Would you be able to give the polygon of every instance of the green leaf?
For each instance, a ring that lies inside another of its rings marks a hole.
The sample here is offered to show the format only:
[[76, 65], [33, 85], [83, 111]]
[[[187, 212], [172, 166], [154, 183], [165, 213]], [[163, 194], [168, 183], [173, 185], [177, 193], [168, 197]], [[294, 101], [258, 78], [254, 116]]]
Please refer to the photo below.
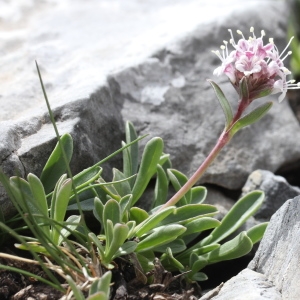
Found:
[[138, 207], [132, 207], [130, 210], [130, 219], [135, 221], [137, 225], [141, 223], [149, 217], [148, 213], [144, 210]]
[[45, 193], [44, 188], [41, 181], [40, 180], [37, 176], [31, 173], [29, 173], [27, 177], [30, 188], [35, 201], [35, 205], [38, 209], [40, 213], [44, 216], [48, 216], [48, 206]]
[[221, 106], [223, 110], [225, 116], [226, 122], [226, 126], [224, 127], [228, 128], [230, 125], [233, 119], [233, 116], [231, 107], [229, 101], [228, 101], [220, 87], [214, 82], [210, 80], [207, 81], [212, 85], [212, 86], [215, 92]]
[[146, 145], [143, 153], [139, 170], [135, 183], [132, 190], [133, 197], [132, 202], [132, 206], [136, 203], [144, 192], [152, 176], [156, 173], [157, 165], [159, 161], [162, 154], [163, 148], [163, 140], [160, 138], [152, 138]]
[[[138, 147], [138, 143], [134, 143], [134, 144], [124, 150], [123, 151], [123, 169], [125, 177], [129, 177], [137, 173], [138, 165], [138, 153], [139, 155]], [[132, 142], [138, 138], [137, 134], [133, 125], [131, 122], [126, 122], [125, 126], [126, 144], [128, 144]], [[132, 187], [134, 183], [134, 179], [130, 181], [131, 187]]]
[[220, 246], [220, 244], [209, 244], [211, 245], [204, 246], [199, 248], [195, 250], [192, 251], [198, 255], [202, 255], [212, 251], [219, 248]]
[[221, 261], [234, 259], [245, 255], [251, 251], [253, 245], [251, 240], [247, 235], [245, 231], [243, 231], [237, 236], [233, 239], [227, 242], [222, 245], [217, 249], [210, 252], [204, 256], [210, 264], [215, 263]]
[[135, 230], [135, 234], [137, 237], [141, 237], [144, 234], [151, 230], [155, 227], [165, 218], [170, 214], [175, 211], [175, 207], [174, 206], [170, 206], [160, 211], [155, 214], [150, 216], [145, 220], [143, 222], [136, 226]]
[[[62, 174], [66, 173], [67, 167], [63, 157], [62, 151], [58, 141], [55, 147], [47, 161], [43, 169], [41, 174], [40, 179], [45, 189], [46, 194], [50, 193], [53, 189], [56, 183]], [[72, 138], [70, 134], [65, 134], [61, 136], [60, 140], [67, 157], [69, 163], [71, 160], [73, 152], [73, 142]]]
[[269, 223], [270, 222], [265, 222], [254, 226], [247, 231], [247, 235], [251, 240], [253, 244], [254, 244], [260, 241], [262, 238]]
[[[83, 212], [88, 212], [93, 211], [94, 207], [94, 196], [93, 198], [85, 199], [87, 200], [80, 201], [80, 206]], [[78, 205], [77, 203], [73, 203], [75, 204], [68, 205], [67, 210], [70, 211], [78, 211]]]
[[241, 118], [236, 122], [234, 124], [229, 131], [231, 136], [232, 136], [241, 129], [245, 127], [254, 123], [264, 116], [269, 110], [272, 106], [273, 104], [272, 102], [268, 102], [259, 106], [249, 113], [243, 117]]
[[162, 257], [161, 260], [164, 266], [168, 265], [168, 270], [171, 266], [172, 267], [176, 270], [184, 270], [184, 266], [173, 256], [172, 249], [169, 247], [168, 246], [165, 253]]
[[24, 212], [28, 212], [28, 210], [33, 214], [37, 213], [38, 215], [39, 211], [37, 208], [34, 204], [35, 202], [33, 198], [32, 192], [30, 188], [30, 186], [28, 182], [22, 178], [15, 176], [14, 176], [9, 179], [9, 183], [11, 188], [11, 191]]
[[103, 292], [98, 292], [90, 296], [87, 296], [89, 297], [85, 299], [88, 300], [109, 300], [109, 297]]
[[105, 251], [104, 247], [97, 236], [92, 232], [91, 232], [87, 234], [89, 235], [88, 236], [91, 241], [95, 244], [99, 252], [100, 259], [103, 260], [105, 256]]
[[54, 200], [51, 204], [51, 208], [53, 213], [51, 217], [56, 221], [58, 222], [63, 221], [65, 216], [70, 194], [71, 193], [72, 183], [71, 179], [66, 179], [57, 190], [56, 196]]
[[[50, 211], [52, 214], [50, 217], [54, 220], [58, 222], [62, 222], [64, 219], [66, 212], [68, 204], [72, 186], [72, 182], [71, 179], [67, 179], [62, 182], [62, 183], [58, 188], [55, 195], [55, 199], [52, 200]], [[60, 233], [62, 227], [55, 224], [52, 229], [52, 240], [54, 244], [58, 244]]]
[[119, 203], [121, 210], [122, 220], [125, 213], [129, 213], [129, 212], [131, 205], [132, 195], [130, 194], [127, 195], [121, 198]]
[[173, 241], [172, 241], [166, 245], [156, 247], [153, 251], [163, 253], [166, 251], [166, 248], [170, 248], [172, 251], [172, 253], [178, 253], [184, 251], [186, 249], [186, 245], [182, 239], [177, 239]]
[[[137, 256], [138, 261], [142, 268], [145, 273], [150, 272], [152, 269], [153, 271], [154, 266], [153, 262], [155, 257], [151, 258], [148, 257], [147, 252], [143, 252], [142, 254], [140, 253], [135, 253], [133, 254]], [[146, 279], [144, 283], [146, 284], [147, 280], [147, 278], [144, 279]]]
[[217, 227], [221, 224], [219, 221], [213, 218], [207, 217], [203, 217], [190, 221], [192, 222], [185, 223], [185, 226], [187, 229], [184, 234], [185, 235], [187, 235], [195, 233], [199, 233], [203, 231]]
[[113, 274], [109, 271], [102, 275], [102, 277], [100, 279], [100, 284], [98, 286], [98, 290], [104, 292], [107, 298], [106, 298], [107, 300], [109, 299], [110, 291], [110, 286], [112, 275]]
[[128, 241], [121, 245], [121, 246], [115, 253], [113, 257], [113, 259], [117, 257], [118, 257], [130, 254], [134, 252], [137, 246], [137, 242], [133, 241]]
[[50, 209], [50, 218], [53, 219], [54, 219], [54, 215], [55, 203], [57, 200], [57, 196], [58, 192], [60, 189], [62, 185], [65, 181], [67, 179], [67, 175], [65, 174], [63, 174], [59, 179], [56, 184], [53, 192], [52, 195]]
[[77, 174], [73, 177], [75, 188], [76, 186], [76, 190], [79, 190], [93, 182], [99, 178], [101, 174], [103, 169], [100, 167], [94, 167], [92, 168], [88, 168]]
[[222, 240], [228, 236], [241, 226], [251, 216], [259, 209], [263, 202], [264, 198], [264, 193], [261, 191], [252, 191], [237, 201], [226, 215], [222, 220], [220, 225], [212, 231], [212, 232], [207, 238], [203, 239], [201, 244], [202, 246], [213, 243], [216, 243]]
[[127, 238], [128, 233], [129, 231], [128, 227], [124, 224], [115, 224], [113, 229], [113, 233], [112, 238], [109, 245], [108, 250], [105, 254], [105, 261], [103, 262], [110, 263], [113, 258], [119, 249], [123, 244]]
[[[110, 271], [103, 273], [102, 277], [97, 280], [93, 282], [89, 290], [89, 297], [86, 299], [93, 300], [98, 300], [102, 299], [109, 300], [110, 288], [110, 286], [112, 274]], [[93, 296], [99, 296], [99, 293], [103, 293], [103, 296], [105, 296], [105, 298], [101, 298], [102, 296], [100, 298], [90, 297]]]
[[[129, 181], [126, 181], [126, 176], [121, 172], [117, 169], [113, 168], [113, 185], [118, 194], [122, 197], [127, 195], [130, 194], [131, 194], [131, 189]], [[117, 183], [115, 181], [121, 181]]]
[[200, 204], [204, 202], [206, 198], [207, 194], [207, 189], [204, 187], [200, 186], [196, 186], [191, 189], [191, 204]]
[[[169, 178], [176, 192], [180, 190], [184, 184], [188, 181], [188, 178], [182, 173], [175, 169], [168, 169], [167, 172]], [[190, 190], [179, 200], [178, 205], [180, 206], [188, 204], [190, 204], [191, 200], [191, 190]]]
[[64, 240], [64, 238], [68, 237], [79, 225], [80, 224], [81, 216], [71, 215], [66, 221], [66, 226], [69, 230], [65, 229], [67, 228], [62, 228], [60, 234], [58, 241], [58, 245], [60, 245]]
[[107, 220], [110, 220], [112, 223], [114, 225], [118, 223], [121, 223], [121, 209], [119, 204], [116, 200], [112, 199], [111, 199], [107, 201], [108, 202], [104, 205], [103, 214], [103, 219], [104, 227], [106, 227], [105, 225], [107, 222]]
[[94, 202], [94, 206], [93, 213], [96, 219], [100, 222], [103, 227], [104, 225], [103, 218], [103, 214], [104, 206], [100, 199], [97, 197], [95, 197]]
[[192, 275], [190, 279], [194, 281], [204, 281], [208, 279], [207, 275], [205, 273], [201, 272], [198, 272]]
[[189, 204], [184, 206], [176, 208], [176, 209], [172, 215], [170, 215], [163, 220], [161, 222], [159, 225], [163, 225], [168, 224], [181, 222], [184, 224], [190, 222], [192, 219], [206, 216], [210, 216], [215, 215], [218, 211], [216, 207], [212, 205], [206, 204]]
[[154, 205], [157, 206], [165, 204], [167, 199], [168, 193], [168, 186], [169, 184], [167, 176], [162, 166], [161, 165], [157, 165], [157, 175], [155, 187], [154, 196]]
[[249, 93], [247, 81], [246, 77], [245, 76], [240, 80], [239, 85], [240, 95], [240, 99], [243, 99], [240, 101], [248, 101], [249, 97]]
[[136, 247], [136, 252], [141, 252], [151, 250], [155, 248], [164, 244], [168, 244], [170, 242], [174, 240], [186, 230], [186, 228], [185, 227], [178, 224], [173, 224], [169, 225], [160, 227], [154, 229], [152, 233], [139, 242], [137, 248]]
[[126, 223], [126, 224], [129, 230], [128, 237], [134, 236], [133, 235], [136, 224], [136, 222], [132, 220]]
[[192, 253], [191, 253], [189, 261], [189, 265], [190, 267], [192, 272], [191, 272], [186, 276], [190, 278], [191, 276], [199, 271], [205, 267], [208, 263], [208, 261], [203, 257], [196, 255], [198, 254]]

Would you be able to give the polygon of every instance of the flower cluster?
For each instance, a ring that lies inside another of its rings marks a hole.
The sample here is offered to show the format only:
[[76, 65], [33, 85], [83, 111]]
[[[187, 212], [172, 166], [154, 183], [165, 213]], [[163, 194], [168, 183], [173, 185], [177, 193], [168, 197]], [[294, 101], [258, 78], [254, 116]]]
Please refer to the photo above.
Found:
[[270, 94], [281, 93], [279, 97], [279, 103], [283, 100], [288, 89], [296, 89], [300, 88], [300, 84], [292, 80], [287, 80], [287, 75], [292, 73], [285, 67], [283, 62], [287, 56], [291, 54], [291, 50], [284, 55], [292, 39], [291, 39], [286, 47], [280, 55], [278, 50], [271, 37], [268, 44], [264, 45], [263, 40], [265, 32], [261, 30], [261, 36], [257, 38], [254, 33], [254, 29], [252, 26], [249, 31], [253, 34], [247, 40], [240, 30], [236, 31], [242, 37], [236, 44], [231, 30], [229, 30], [231, 37], [229, 43], [233, 46], [234, 50], [229, 53], [228, 48], [228, 42], [224, 40], [224, 45], [221, 46], [221, 51], [213, 51], [221, 60], [223, 64], [214, 70], [214, 74], [219, 76], [223, 74], [227, 75], [233, 85], [239, 94], [243, 96], [241, 92], [241, 83], [243, 78], [245, 78], [248, 91], [248, 99], [243, 99], [250, 103], [255, 99], [261, 97], [266, 96]]

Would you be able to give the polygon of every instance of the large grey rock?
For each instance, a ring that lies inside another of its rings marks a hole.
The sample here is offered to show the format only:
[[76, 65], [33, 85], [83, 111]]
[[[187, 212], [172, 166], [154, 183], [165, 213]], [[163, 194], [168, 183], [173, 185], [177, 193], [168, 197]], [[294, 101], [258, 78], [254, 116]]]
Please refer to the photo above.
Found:
[[296, 196], [300, 195], [300, 188], [292, 186], [281, 176], [275, 176], [272, 172], [264, 170], [256, 170], [250, 174], [245, 185], [242, 190], [242, 196], [254, 190], [261, 190], [265, 192], [265, 199], [259, 211], [255, 214], [255, 218], [264, 221], [269, 221], [271, 217], [287, 200], [295, 197]]
[[215, 293], [211, 293], [203, 296], [198, 300], [207, 300], [211, 299], [216, 300], [274, 300], [289, 299], [287, 298], [282, 298], [280, 293], [264, 275], [253, 271], [249, 269], [245, 269], [235, 276], [228, 281]]
[[[119, 0], [91, 0], [87, 1], [59, 0], [14, 0], [10, 1], [2, 1], [0, 13], [0, 64], [1, 68], [0, 77], [0, 95], [1, 99], [0, 120], [10, 120], [31, 114], [36, 110], [40, 111], [44, 104], [35, 68], [34, 59], [42, 66], [42, 72], [53, 107], [62, 105], [68, 102], [89, 97], [93, 93], [106, 82], [106, 77], [109, 72], [119, 70], [142, 62], [148, 57], [171, 42], [185, 35], [203, 22], [210, 22], [244, 5], [238, 0], [215, 0], [208, 2], [193, 0], [148, 0], [144, 1], [136, 0], [125, 1]], [[250, 1], [252, 6], [261, 1]]]
[[300, 216], [299, 212], [300, 206], [300, 195], [292, 199], [288, 200], [272, 217], [254, 258], [250, 263], [247, 268], [218, 288], [213, 292], [201, 298], [201, 300], [206, 300], [210, 299], [217, 300], [249, 299], [254, 300], [274, 299], [295, 300], [300, 299], [300, 291], [299, 287], [300, 275], [299, 267], [300, 261]]
[[250, 263], [248, 267], [256, 272], [264, 274], [267, 278], [280, 292], [283, 299], [295, 300], [300, 298], [300, 291], [299, 287], [300, 277], [300, 272], [299, 268], [300, 260], [300, 216], [299, 212], [300, 208], [300, 198], [299, 196], [287, 201], [272, 217], [269, 225], [254, 258]]
[[[55, 109], [53, 111], [60, 134], [70, 133], [74, 141], [74, 151], [71, 163], [71, 168], [74, 174], [94, 164], [109, 155], [114, 151], [121, 147], [121, 141], [123, 137], [123, 126], [122, 119], [109, 92], [108, 87], [103, 87], [93, 94], [87, 99], [80, 100]], [[40, 175], [41, 171], [56, 143], [55, 132], [47, 114], [45, 114], [16, 122], [2, 122], [5, 126], [0, 127], [0, 144], [1, 166], [5, 174], [8, 176], [19, 174], [24, 177], [30, 172]], [[14, 211], [5, 194], [3, 187], [0, 184], [0, 204], [4, 214], [7, 217], [11, 216]], [[120, 157], [118, 156], [111, 159], [104, 165], [106, 176], [112, 167], [120, 167]]]
[[[258, 6], [247, 5], [243, 2], [245, 7], [221, 18], [216, 22], [204, 24], [180, 41], [167, 46], [151, 58], [139, 65], [113, 75], [110, 79], [115, 94], [122, 106], [122, 114], [125, 119], [130, 119], [138, 128], [141, 134], [149, 133], [162, 137], [166, 142], [166, 152], [172, 155], [174, 167], [190, 175], [194, 172], [211, 150], [224, 127], [224, 117], [215, 96], [206, 79], [211, 78], [213, 69], [219, 64], [219, 60], [209, 51], [217, 48], [223, 40], [230, 38], [226, 28], [241, 29], [247, 36], [250, 24], [256, 24], [257, 29], [264, 28], [268, 34], [275, 37], [275, 41], [282, 50], [286, 43], [286, 35], [285, 26], [287, 19], [285, 4], [281, 2], [263, 2]], [[274, 102], [274, 106], [266, 117], [236, 135], [231, 142], [221, 153], [213, 164], [203, 176], [200, 183], [211, 183], [231, 189], [240, 189], [244, 184], [249, 174], [257, 168], [263, 168], [274, 172], [287, 163], [297, 161], [300, 154], [300, 137], [299, 124], [286, 102], [278, 104], [277, 97], [267, 97]], [[225, 78], [214, 78], [220, 84], [231, 103], [235, 108], [238, 99], [237, 95]], [[261, 99], [254, 102], [254, 106], [261, 103], [267, 99]]]

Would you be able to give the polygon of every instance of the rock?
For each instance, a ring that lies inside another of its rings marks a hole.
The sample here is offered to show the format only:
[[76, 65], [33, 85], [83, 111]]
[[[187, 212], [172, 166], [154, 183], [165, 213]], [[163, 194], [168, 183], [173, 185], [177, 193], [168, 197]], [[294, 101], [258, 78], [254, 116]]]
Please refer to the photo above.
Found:
[[[55, 109], [53, 111], [60, 134], [71, 133], [74, 143], [74, 149], [71, 168], [74, 175], [85, 168], [89, 167], [112, 153], [121, 147], [121, 141], [123, 138], [123, 126], [122, 119], [107, 88], [106, 86], [91, 95], [89, 99], [80, 100]], [[1, 165], [4, 172], [8, 177], [18, 173], [22, 176], [26, 176], [30, 172], [39, 175], [41, 171], [56, 143], [55, 132], [47, 114], [43, 115], [29, 118], [24, 120], [12, 122], [6, 121], [6, 126], [1, 127], [0, 144], [0, 154], [2, 154]], [[8, 200], [2, 186], [0, 186], [0, 204], [5, 216], [9, 217], [15, 212]], [[120, 162], [120, 156], [116, 156], [103, 165], [107, 176], [112, 167], [121, 167]]]
[[300, 208], [300, 196], [298, 196], [293, 199], [288, 200], [272, 217], [269, 225], [254, 258], [250, 263], [248, 267], [254, 271], [264, 274], [267, 278], [276, 288], [281, 294], [283, 299], [300, 299], [300, 292], [299, 288], [300, 274], [299, 268], [300, 260], [300, 216], [299, 212]]
[[211, 298], [207, 298], [205, 294], [200, 300], [209, 299], [217, 300], [252, 299], [250, 300], [277, 299], [300, 299], [300, 292], [299, 288], [300, 272], [298, 267], [300, 262], [300, 216], [299, 212], [300, 206], [300, 195], [287, 201], [283, 205], [272, 217], [263, 238], [253, 259], [249, 264], [248, 267], [225, 283], [223, 287], [217, 289], [217, 296], [214, 292]]
[[282, 298], [280, 293], [264, 275], [253, 271], [249, 269], [245, 269], [237, 275], [232, 278], [228, 281], [217, 291], [217, 295], [213, 294], [211, 295], [205, 295], [198, 300], [239, 300], [241, 299], [248, 300], [274, 300], [289, 299], [287, 298]]
[[255, 218], [261, 221], [269, 221], [271, 217], [287, 200], [295, 197], [296, 196], [300, 195], [300, 188], [289, 185], [289, 183], [283, 177], [274, 175], [272, 172], [264, 170], [256, 170], [250, 174], [246, 183], [242, 190], [242, 196], [254, 190], [261, 190], [265, 192], [265, 199], [259, 211], [255, 214]]

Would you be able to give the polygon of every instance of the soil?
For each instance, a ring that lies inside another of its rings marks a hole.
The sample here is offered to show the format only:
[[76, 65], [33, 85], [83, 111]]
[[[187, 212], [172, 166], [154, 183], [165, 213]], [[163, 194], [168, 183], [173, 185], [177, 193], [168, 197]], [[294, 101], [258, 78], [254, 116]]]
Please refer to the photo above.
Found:
[[[161, 300], [197, 300], [201, 295], [201, 290], [200, 286], [196, 284], [190, 285], [186, 285], [181, 275], [175, 276], [164, 269], [158, 260], [155, 261], [155, 267], [154, 271], [146, 275], [153, 278], [152, 284], [143, 284], [136, 274], [135, 270], [131, 264], [123, 259], [116, 261], [116, 267], [113, 271], [113, 284], [111, 290], [111, 300], [146, 300], [150, 299]], [[61, 298], [64, 294], [54, 288], [36, 280], [15, 272], [0, 269], [0, 299], [3, 300], [56, 300]], [[45, 278], [48, 278], [40, 266], [16, 260], [0, 258], [0, 264], [10, 266], [30, 272]], [[63, 286], [65, 286], [58, 274], [57, 277], [61, 281]]]

